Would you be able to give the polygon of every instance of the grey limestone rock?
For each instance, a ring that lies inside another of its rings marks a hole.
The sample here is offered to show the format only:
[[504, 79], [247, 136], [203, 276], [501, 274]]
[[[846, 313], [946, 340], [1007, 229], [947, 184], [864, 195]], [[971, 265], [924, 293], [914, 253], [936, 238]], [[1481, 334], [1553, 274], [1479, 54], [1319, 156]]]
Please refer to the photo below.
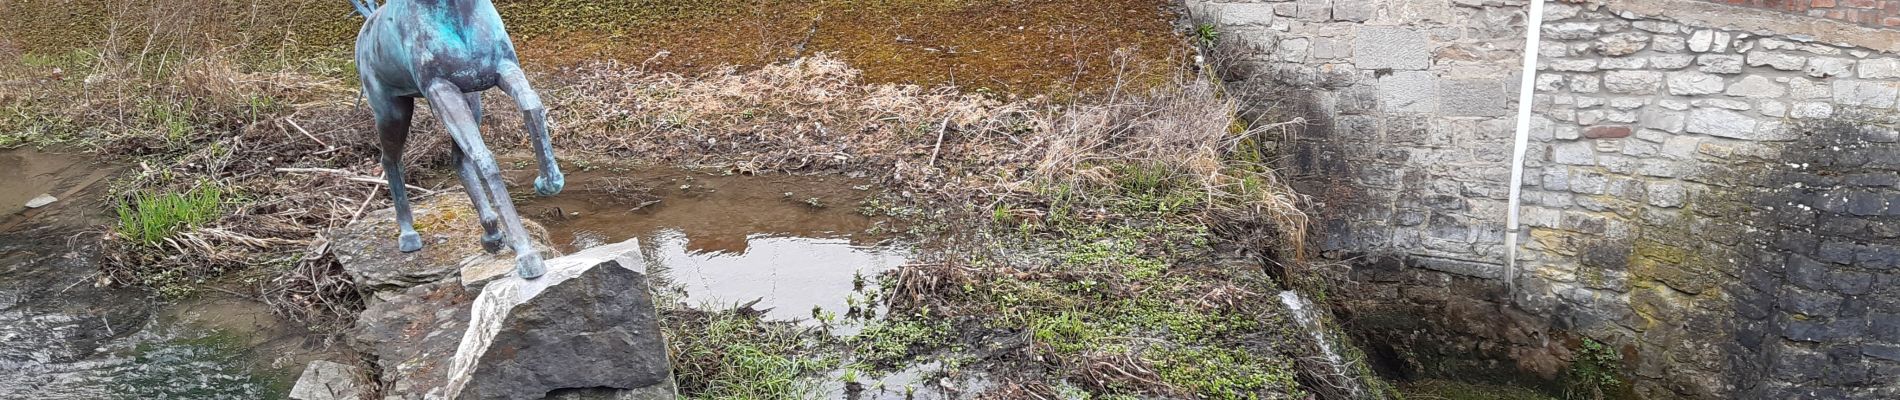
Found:
[[666, 346], [659, 331], [659, 323], [644, 270], [623, 255], [638, 245], [605, 247], [547, 261], [548, 274], [531, 281], [510, 275], [489, 282], [472, 304], [470, 322], [449, 365], [446, 392], [463, 399], [514, 399], [543, 397], [558, 391], [593, 391], [586, 398], [669, 398], [674, 392]]
[[291, 389], [289, 398], [295, 400], [361, 400], [366, 393], [357, 381], [361, 373], [360, 369], [349, 365], [329, 361], [319, 360], [309, 364]]

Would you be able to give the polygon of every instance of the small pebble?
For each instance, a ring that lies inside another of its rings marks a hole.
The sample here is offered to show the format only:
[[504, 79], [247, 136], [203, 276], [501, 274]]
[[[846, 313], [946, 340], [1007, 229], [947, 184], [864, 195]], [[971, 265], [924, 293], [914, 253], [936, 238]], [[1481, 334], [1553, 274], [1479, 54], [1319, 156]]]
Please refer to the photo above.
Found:
[[42, 194], [28, 201], [25, 205], [27, 208], [34, 209], [40, 208], [53, 203], [59, 200], [49, 194]]

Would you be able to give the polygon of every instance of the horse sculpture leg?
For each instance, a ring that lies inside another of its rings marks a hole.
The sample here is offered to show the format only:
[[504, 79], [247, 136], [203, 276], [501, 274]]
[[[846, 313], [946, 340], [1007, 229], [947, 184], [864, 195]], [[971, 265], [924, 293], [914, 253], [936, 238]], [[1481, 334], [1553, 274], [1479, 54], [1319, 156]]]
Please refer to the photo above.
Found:
[[539, 174], [534, 183], [538, 195], [551, 196], [559, 193], [564, 188], [564, 176], [560, 171], [551, 144], [545, 107], [519, 67], [510, 63], [498, 68], [502, 79], [498, 84], [509, 96], [515, 100], [524, 117], [526, 129], [534, 146], [539, 167]]
[[[484, 234], [479, 241], [485, 251], [491, 254], [498, 253], [503, 246], [499, 220], [487, 194], [480, 172], [459, 146], [451, 146], [452, 164], [456, 167], [456, 172], [470, 198], [472, 206], [477, 212]], [[468, 93], [464, 97], [472, 115], [472, 119], [479, 125], [483, 117], [481, 93]]]
[[409, 132], [414, 103], [412, 98], [380, 95], [372, 93], [367, 96], [374, 112], [381, 148], [381, 160], [394, 204], [399, 228], [399, 251], [404, 252], [413, 252], [422, 249], [421, 238], [414, 228], [409, 198], [407, 194], [402, 161], [401, 159]]
[[453, 84], [445, 80], [435, 79], [426, 83], [425, 95], [430, 101], [431, 108], [446, 127], [455, 143], [464, 153], [465, 162], [474, 165], [498, 214], [510, 245], [516, 253], [517, 273], [524, 278], [536, 278], [545, 273], [544, 261], [538, 249], [534, 248], [506, 190], [506, 186], [500, 174], [500, 168], [483, 142], [480, 132], [463, 92]]

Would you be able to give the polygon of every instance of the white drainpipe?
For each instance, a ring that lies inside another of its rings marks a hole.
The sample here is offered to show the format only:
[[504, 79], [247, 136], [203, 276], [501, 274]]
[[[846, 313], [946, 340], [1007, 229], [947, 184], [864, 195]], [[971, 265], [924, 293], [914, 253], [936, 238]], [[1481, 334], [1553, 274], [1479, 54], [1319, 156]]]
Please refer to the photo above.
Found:
[[1536, 70], [1543, 18], [1543, 0], [1531, 0], [1528, 11], [1528, 20], [1519, 97], [1510, 180], [1506, 243], [1506, 261], [1503, 276], [1507, 285], [1507, 294], [1514, 298], [1517, 250], [1520, 233], [1520, 208], [1525, 159], [1529, 141]]

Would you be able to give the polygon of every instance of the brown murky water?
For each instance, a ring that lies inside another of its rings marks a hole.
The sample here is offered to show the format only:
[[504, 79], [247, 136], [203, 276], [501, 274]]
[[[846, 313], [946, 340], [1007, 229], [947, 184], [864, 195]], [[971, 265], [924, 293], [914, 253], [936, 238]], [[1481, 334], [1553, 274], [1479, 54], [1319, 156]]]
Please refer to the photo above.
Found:
[[81, 156], [24, 150], [0, 151], [0, 211], [1, 215], [11, 215], [26, 210], [25, 203], [42, 194], [58, 196], [55, 189], [62, 189], [59, 183], [70, 178], [84, 179], [91, 163]]
[[[759, 299], [756, 309], [770, 309], [766, 317], [779, 320], [810, 319], [814, 307], [845, 315], [857, 284], [871, 284], [877, 274], [906, 263], [912, 255], [904, 245], [892, 243], [876, 231], [888, 231], [894, 222], [870, 218], [859, 211], [859, 204], [876, 194], [869, 182], [838, 176], [722, 176], [667, 169], [606, 168], [568, 174], [569, 190], [555, 197], [529, 199], [521, 204], [520, 212], [548, 228], [551, 239], [560, 250], [571, 252], [587, 247], [633, 239], [639, 240], [648, 266], [682, 288], [689, 303], [720, 308]], [[523, 170], [510, 180], [532, 182], [532, 170]]]

